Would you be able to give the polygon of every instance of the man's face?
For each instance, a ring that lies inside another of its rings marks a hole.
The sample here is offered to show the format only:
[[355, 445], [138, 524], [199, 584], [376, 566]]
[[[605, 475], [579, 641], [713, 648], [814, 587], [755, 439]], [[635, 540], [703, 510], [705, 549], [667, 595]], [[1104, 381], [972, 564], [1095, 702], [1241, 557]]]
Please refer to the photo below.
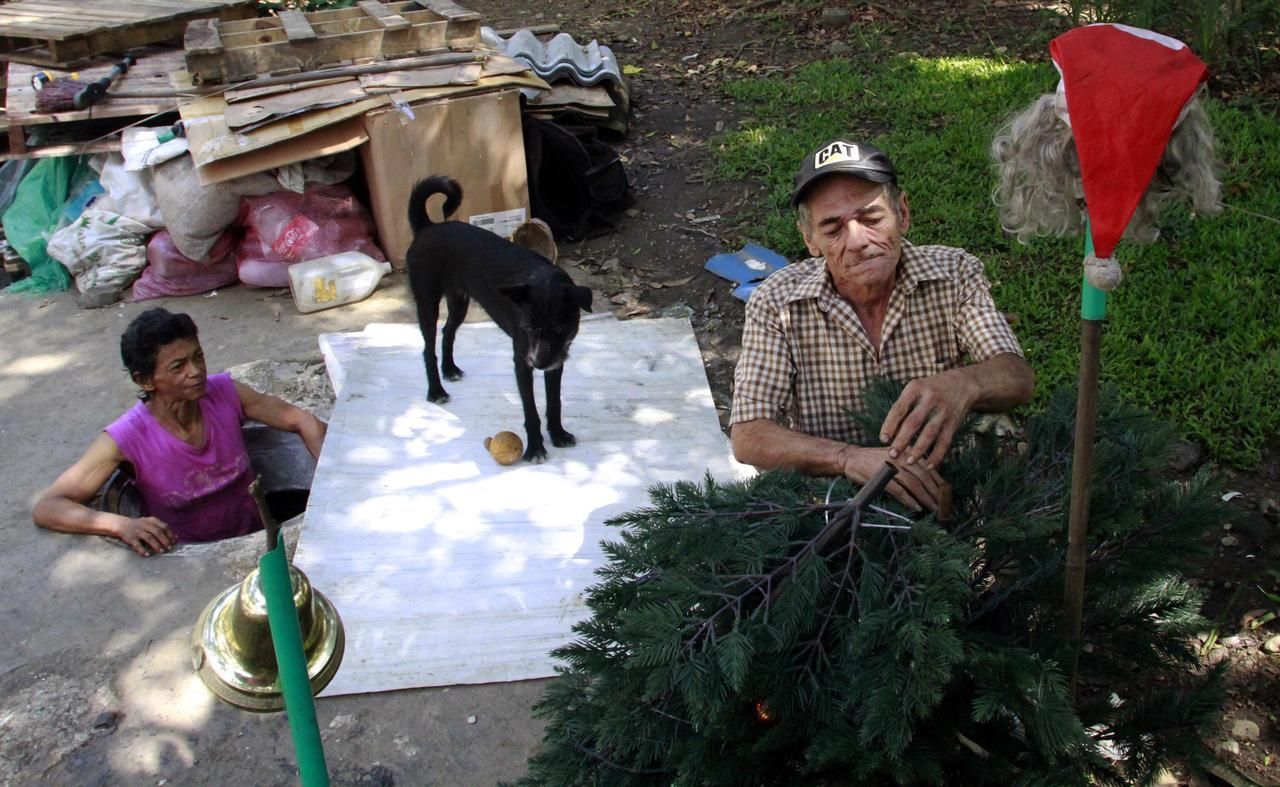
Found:
[[824, 257], [837, 291], [848, 297], [852, 294], [873, 291], [893, 284], [901, 251], [902, 233], [909, 227], [910, 216], [905, 194], [898, 198], [897, 212], [889, 199], [885, 185], [846, 175], [832, 175], [819, 180], [811, 189], [805, 199], [808, 212], [808, 222], [801, 221], [801, 230], [811, 255]]

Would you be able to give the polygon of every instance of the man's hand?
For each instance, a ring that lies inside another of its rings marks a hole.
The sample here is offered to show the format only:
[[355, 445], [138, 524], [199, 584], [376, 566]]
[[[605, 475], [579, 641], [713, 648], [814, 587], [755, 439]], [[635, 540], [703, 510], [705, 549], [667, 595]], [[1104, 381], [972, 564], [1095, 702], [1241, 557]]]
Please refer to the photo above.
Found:
[[125, 519], [117, 530], [117, 536], [139, 555], [144, 557], [170, 551], [176, 543], [176, 538], [166, 523], [154, 517]]
[[902, 503], [915, 511], [927, 510], [936, 512], [939, 502], [941, 486], [945, 483], [936, 470], [928, 469], [921, 463], [908, 464], [890, 458], [890, 448], [864, 448], [848, 445], [837, 454], [837, 463], [845, 477], [864, 486], [886, 461], [892, 463], [899, 471], [885, 489]]
[[941, 462], [975, 398], [966, 374], [942, 374], [911, 380], [889, 412], [881, 428], [880, 440], [889, 445], [888, 455], [899, 466], [908, 468], [922, 464], [929, 471], [935, 470]]

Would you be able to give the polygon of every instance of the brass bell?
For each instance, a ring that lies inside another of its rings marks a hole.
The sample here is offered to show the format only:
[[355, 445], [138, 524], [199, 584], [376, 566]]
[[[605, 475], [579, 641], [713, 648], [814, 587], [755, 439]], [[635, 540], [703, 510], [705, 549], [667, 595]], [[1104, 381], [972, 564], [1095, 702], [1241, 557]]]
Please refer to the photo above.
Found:
[[[257, 568], [243, 580], [219, 594], [202, 612], [192, 633], [193, 665], [208, 688], [222, 700], [247, 710], [265, 712], [282, 710], [284, 701], [268, 619], [267, 606]], [[345, 637], [341, 620], [331, 601], [313, 588], [303, 572], [290, 565], [289, 571], [313, 696], [323, 690], [335, 675], [343, 657]]]

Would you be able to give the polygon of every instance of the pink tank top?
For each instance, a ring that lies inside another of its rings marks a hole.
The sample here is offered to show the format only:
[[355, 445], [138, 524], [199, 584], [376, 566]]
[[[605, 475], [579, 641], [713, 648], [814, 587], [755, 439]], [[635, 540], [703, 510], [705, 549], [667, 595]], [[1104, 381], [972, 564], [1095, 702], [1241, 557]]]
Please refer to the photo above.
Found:
[[137, 484], [146, 514], [160, 519], [170, 526], [179, 542], [205, 542], [246, 534], [261, 527], [256, 505], [248, 490], [254, 476], [240, 429], [244, 416], [234, 382], [227, 373], [208, 376], [205, 396], [199, 402], [204, 419], [205, 445], [195, 448], [164, 429], [142, 401], [105, 429], [135, 470]]

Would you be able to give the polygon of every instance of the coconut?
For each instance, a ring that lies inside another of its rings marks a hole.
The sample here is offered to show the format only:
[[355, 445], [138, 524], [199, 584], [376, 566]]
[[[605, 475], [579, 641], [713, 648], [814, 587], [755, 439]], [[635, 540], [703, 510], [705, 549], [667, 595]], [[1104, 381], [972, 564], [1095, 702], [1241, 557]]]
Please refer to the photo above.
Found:
[[508, 431], [501, 431], [493, 436], [484, 438], [484, 446], [498, 463], [502, 465], [510, 465], [516, 462], [523, 456], [524, 448], [521, 438], [515, 433]]

